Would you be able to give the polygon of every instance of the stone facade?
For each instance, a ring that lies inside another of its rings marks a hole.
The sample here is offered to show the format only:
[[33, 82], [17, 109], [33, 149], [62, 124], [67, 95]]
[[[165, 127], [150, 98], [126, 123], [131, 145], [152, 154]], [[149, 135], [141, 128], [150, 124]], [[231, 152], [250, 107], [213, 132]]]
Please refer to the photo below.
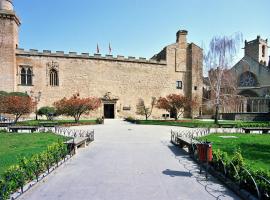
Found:
[[[75, 52], [65, 53], [60, 51], [56, 52], [52, 52], [47, 50], [40, 52], [36, 50], [25, 50], [18, 47], [18, 29], [20, 22], [9, 3], [12, 2], [5, 0], [0, 0], [5, 6], [0, 7], [0, 23], [1, 28], [0, 37], [2, 41], [0, 48], [0, 90], [26, 92], [34, 96], [41, 92], [39, 106], [50, 106], [56, 101], [64, 97], [69, 97], [76, 93], [80, 93], [82, 97], [94, 96], [102, 98], [103, 105], [94, 115], [94, 117], [99, 117], [107, 114], [105, 109], [113, 110], [113, 116], [109, 117], [121, 118], [131, 116], [136, 118], [136, 105], [139, 98], [145, 99], [146, 103], [150, 103], [152, 97], [159, 97], [174, 93], [188, 96], [192, 98], [197, 98], [200, 104], [202, 97], [202, 49], [193, 43], [187, 43], [187, 31], [178, 31], [177, 36], [176, 43], [167, 46], [158, 54], [151, 59], [117, 56], [108, 55], [104, 56], [97, 54], [92, 56], [87, 53], [79, 54]], [[152, 118], [161, 118], [165, 111], [154, 109]], [[186, 114], [192, 116], [198, 115], [198, 109]], [[181, 83], [182, 87], [177, 87], [177, 83]]]
[[270, 66], [268, 54], [268, 41], [263, 39], [259, 35], [255, 40], [249, 41], [250, 42], [245, 41], [245, 54], [243, 58], [231, 69], [236, 75], [238, 83], [239, 94], [249, 97], [263, 97], [270, 96]]

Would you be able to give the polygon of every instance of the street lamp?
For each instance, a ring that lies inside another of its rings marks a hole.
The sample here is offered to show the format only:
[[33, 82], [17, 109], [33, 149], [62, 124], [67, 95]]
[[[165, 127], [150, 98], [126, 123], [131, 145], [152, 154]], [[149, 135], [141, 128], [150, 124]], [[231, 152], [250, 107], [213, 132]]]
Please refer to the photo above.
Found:
[[35, 117], [37, 121], [38, 119], [37, 109], [38, 107], [37, 106], [40, 101], [41, 97], [41, 93], [42, 94], [40, 90], [36, 95], [34, 91], [30, 91], [31, 98], [32, 98], [35, 103], [35, 111], [36, 117]]

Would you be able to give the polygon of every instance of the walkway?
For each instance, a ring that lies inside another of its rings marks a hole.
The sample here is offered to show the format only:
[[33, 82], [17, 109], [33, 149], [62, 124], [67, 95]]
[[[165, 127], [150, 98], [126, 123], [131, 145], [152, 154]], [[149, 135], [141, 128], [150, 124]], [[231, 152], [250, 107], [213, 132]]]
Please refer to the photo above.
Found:
[[[229, 191], [212, 178], [211, 182], [205, 181], [204, 176], [198, 174], [198, 168], [183, 152], [170, 144], [170, 131], [172, 127], [160, 126], [152, 126], [134, 125], [118, 120], [106, 120], [104, 125], [99, 125], [89, 127], [95, 129], [95, 142], [85, 149], [80, 149], [78, 154], [66, 164], [56, 171], [54, 175], [49, 176], [45, 181], [26, 193], [21, 199], [30, 200], [55, 200], [59, 199], [68, 200], [152, 200], [194, 200], [201, 199], [205, 200], [212, 199], [239, 199], [233, 193]], [[90, 128], [85, 126], [82, 128]]]

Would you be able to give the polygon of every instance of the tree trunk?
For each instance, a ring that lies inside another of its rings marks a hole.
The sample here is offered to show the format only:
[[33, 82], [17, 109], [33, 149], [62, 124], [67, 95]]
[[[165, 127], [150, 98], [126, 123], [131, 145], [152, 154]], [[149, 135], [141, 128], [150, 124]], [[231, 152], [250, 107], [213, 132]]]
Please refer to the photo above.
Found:
[[74, 115], [75, 121], [75, 123], [78, 123], [80, 118], [80, 115], [76, 115], [75, 117]]
[[219, 105], [216, 105], [215, 119], [215, 122], [213, 123], [218, 124], [219, 116]]
[[176, 122], [178, 119], [178, 115], [179, 114], [175, 113], [175, 118], [174, 116]]
[[15, 125], [20, 117], [20, 115], [16, 115], [15, 118], [14, 123]]

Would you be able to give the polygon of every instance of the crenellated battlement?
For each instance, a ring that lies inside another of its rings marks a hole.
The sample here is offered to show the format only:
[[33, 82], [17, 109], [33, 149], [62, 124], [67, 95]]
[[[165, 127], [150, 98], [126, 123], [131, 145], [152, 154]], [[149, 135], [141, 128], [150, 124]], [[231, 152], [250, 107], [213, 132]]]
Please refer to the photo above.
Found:
[[115, 58], [113, 55], [109, 55], [95, 54], [91, 55], [88, 53], [82, 53], [80, 54], [76, 52], [69, 52], [67, 53], [63, 51], [59, 51], [53, 52], [51, 50], [47, 50], [39, 51], [35, 49], [31, 49], [27, 50], [21, 48], [17, 48], [16, 51], [16, 55], [19, 56], [33, 56], [52, 57], [67, 58], [80, 59], [88, 59], [103, 60], [119, 62], [128, 62], [141, 63], [154, 64], [161, 65], [165, 65], [168, 63], [164, 60], [158, 61], [154, 59], [148, 59], [141, 57], [138, 58], [131, 56], [126, 57], [121, 55], [117, 55]]

